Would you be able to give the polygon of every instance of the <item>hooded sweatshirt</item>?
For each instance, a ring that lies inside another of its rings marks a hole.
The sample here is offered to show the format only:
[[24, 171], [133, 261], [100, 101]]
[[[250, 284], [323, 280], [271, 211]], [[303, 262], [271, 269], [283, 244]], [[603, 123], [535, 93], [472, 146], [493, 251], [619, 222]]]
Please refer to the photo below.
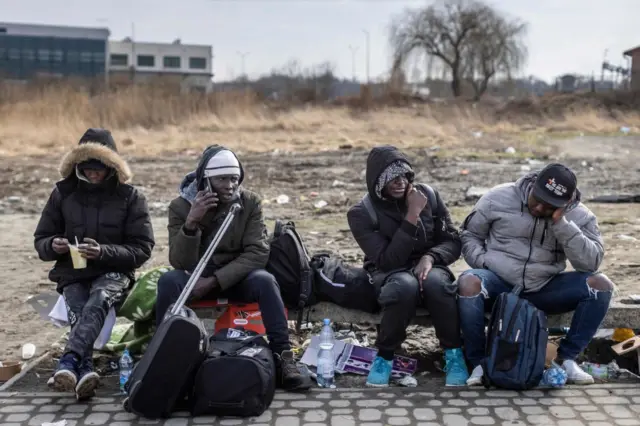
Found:
[[[78, 145], [63, 158], [59, 170], [63, 179], [57, 183], [43, 211], [34, 234], [34, 244], [41, 260], [56, 262], [48, 277], [58, 284], [57, 289], [60, 293], [67, 284], [77, 282], [88, 282], [106, 273], [117, 272], [127, 274], [133, 283], [135, 269], [140, 267], [150, 258], [155, 242], [147, 204], [144, 196], [134, 187], [126, 183], [131, 177], [131, 172], [125, 160], [120, 157], [110, 131], [92, 128], [87, 130], [80, 140]], [[74, 269], [69, 253], [59, 254], [52, 250], [53, 238], [66, 238], [71, 244], [89, 237], [100, 243], [101, 253], [98, 259], [88, 260], [86, 269]], [[91, 184], [77, 167], [80, 163], [97, 160], [109, 169], [108, 177], [100, 184]]]
[[[406, 156], [393, 146], [380, 146], [372, 149], [367, 159], [366, 176], [367, 189], [373, 205], [377, 213], [379, 225], [376, 229], [362, 201], [351, 208], [347, 214], [348, 223], [353, 236], [365, 255], [365, 267], [376, 269], [382, 272], [413, 268], [423, 256], [428, 254], [435, 258], [435, 265], [446, 266], [456, 261], [460, 256], [461, 244], [458, 233], [452, 222], [448, 209], [437, 191], [435, 191], [438, 204], [435, 216], [441, 218], [435, 224], [431, 208], [428, 204], [420, 215], [417, 227], [405, 220], [407, 209], [405, 200], [388, 200], [381, 197], [377, 188], [380, 175], [385, 172], [388, 166], [399, 161], [410, 164]], [[409, 173], [409, 181], [413, 180], [413, 175]]]
[[539, 291], [555, 276], [566, 269], [567, 258], [578, 272], [596, 272], [600, 266], [604, 255], [604, 248], [596, 217], [581, 201], [580, 191], [576, 190], [576, 200], [566, 208], [566, 213], [558, 223], [554, 224], [551, 218], [537, 218], [531, 215], [527, 203], [528, 198], [538, 172], [532, 172], [512, 183], [498, 185], [482, 196], [464, 222], [462, 229], [463, 255], [465, 260], [472, 268], [489, 269], [511, 285], [523, 285], [525, 293]]
[[[261, 199], [254, 193], [239, 186], [233, 202], [239, 203], [242, 208], [235, 217], [210, 260], [202, 277], [215, 276], [222, 290], [230, 288], [244, 279], [249, 273], [265, 267], [269, 256], [269, 248], [267, 230], [263, 218]], [[169, 262], [175, 269], [193, 271], [204, 253], [206, 251], [227, 214], [232, 203], [222, 204], [207, 213], [198, 225], [195, 233], [188, 232], [184, 226], [197, 192], [206, 188], [204, 176], [206, 166], [210, 159], [221, 151], [227, 149], [218, 145], [212, 145], [205, 150], [195, 170], [186, 175], [179, 187], [179, 196], [170, 203], [168, 228], [169, 234]], [[244, 177], [244, 169], [240, 161], [240, 176], [239, 183], [242, 184]]]

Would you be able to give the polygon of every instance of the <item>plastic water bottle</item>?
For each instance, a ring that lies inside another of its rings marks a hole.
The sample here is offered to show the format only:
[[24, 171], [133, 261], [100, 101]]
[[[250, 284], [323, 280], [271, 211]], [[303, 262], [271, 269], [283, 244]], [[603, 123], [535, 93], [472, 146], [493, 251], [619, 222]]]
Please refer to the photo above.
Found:
[[330, 388], [334, 386], [334, 377], [335, 367], [334, 348], [335, 340], [334, 333], [331, 327], [329, 319], [324, 319], [322, 329], [319, 336], [320, 340], [317, 358], [317, 380], [320, 387]]
[[125, 349], [119, 361], [119, 381], [120, 391], [126, 394], [125, 385], [129, 379], [134, 365], [134, 361], [129, 352], [128, 349]]
[[557, 388], [562, 387], [566, 384], [567, 380], [567, 374], [564, 369], [553, 366], [544, 371], [543, 376], [539, 385], [543, 387], [550, 387]]

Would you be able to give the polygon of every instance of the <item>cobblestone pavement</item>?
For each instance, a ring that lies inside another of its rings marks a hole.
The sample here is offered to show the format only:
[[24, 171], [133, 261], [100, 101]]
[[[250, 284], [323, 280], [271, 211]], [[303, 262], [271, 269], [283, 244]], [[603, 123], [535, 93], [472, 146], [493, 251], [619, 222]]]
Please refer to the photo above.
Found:
[[640, 386], [619, 384], [593, 386], [584, 388], [570, 387], [559, 390], [536, 390], [521, 392], [462, 388], [442, 389], [432, 392], [418, 390], [393, 388], [384, 390], [360, 389], [327, 391], [315, 390], [306, 395], [277, 393], [271, 408], [260, 417], [247, 419], [205, 417], [189, 418], [188, 413], [177, 413], [172, 419], [156, 421], [141, 419], [122, 410], [120, 397], [97, 397], [89, 404], [79, 404], [72, 398], [53, 393], [31, 394], [0, 393], [0, 425], [21, 425], [40, 426], [44, 423], [66, 420], [66, 426], [99, 425], [117, 426], [161, 424], [169, 426], [182, 426], [203, 424], [216, 425], [297, 426], [402, 425], [434, 426], [439, 425], [557, 425], [566, 426], [589, 425], [640, 425]]

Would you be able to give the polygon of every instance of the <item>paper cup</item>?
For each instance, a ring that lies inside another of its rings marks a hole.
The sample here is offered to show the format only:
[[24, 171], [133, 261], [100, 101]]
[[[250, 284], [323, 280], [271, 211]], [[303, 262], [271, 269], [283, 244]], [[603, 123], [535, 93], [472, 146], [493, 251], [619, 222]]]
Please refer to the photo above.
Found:
[[69, 248], [71, 256], [74, 269], [83, 269], [87, 267], [87, 263], [86, 260], [80, 253], [77, 246], [70, 244], [69, 243]]

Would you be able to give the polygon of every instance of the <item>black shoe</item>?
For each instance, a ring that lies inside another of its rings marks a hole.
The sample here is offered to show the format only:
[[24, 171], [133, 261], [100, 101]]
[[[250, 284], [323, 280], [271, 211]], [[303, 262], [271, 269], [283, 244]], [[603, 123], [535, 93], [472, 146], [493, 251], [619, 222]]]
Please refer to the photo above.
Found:
[[300, 370], [294, 358], [292, 350], [285, 350], [279, 354], [275, 354], [276, 365], [277, 369], [277, 386], [286, 391], [306, 391], [310, 389], [312, 385], [311, 380], [308, 374], [303, 374]]
[[77, 401], [81, 401], [89, 399], [95, 396], [95, 391], [99, 385], [100, 376], [96, 373], [94, 371], [92, 358], [84, 358], [81, 362], [78, 368], [78, 375], [79, 379], [75, 388]]

